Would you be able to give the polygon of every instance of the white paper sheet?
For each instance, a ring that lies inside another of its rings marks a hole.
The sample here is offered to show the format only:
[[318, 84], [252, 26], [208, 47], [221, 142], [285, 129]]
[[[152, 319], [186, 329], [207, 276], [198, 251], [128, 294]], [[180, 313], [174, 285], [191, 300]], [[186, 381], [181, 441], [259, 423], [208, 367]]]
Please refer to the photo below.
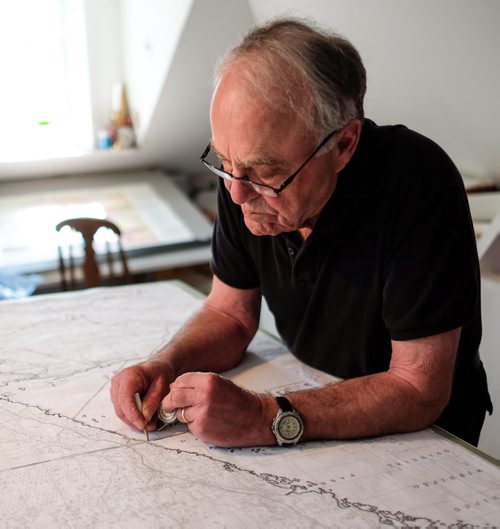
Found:
[[[146, 442], [143, 434], [127, 427], [115, 417], [109, 397], [109, 380], [115, 371], [146, 358], [175, 332], [202, 301], [172, 283], [155, 283], [32, 298], [24, 301], [0, 303], [0, 474], [1, 483], [0, 520], [1, 528], [76, 528], [235, 527], [239, 528], [374, 527], [495, 527], [500, 519], [500, 469], [429, 429], [412, 434], [354, 441], [305, 443], [294, 448], [219, 449], [203, 445], [180, 424]], [[258, 391], [282, 392], [331, 383], [331, 378], [296, 361], [275, 341], [261, 334], [252, 345], [246, 364], [230, 372], [235, 382]]]

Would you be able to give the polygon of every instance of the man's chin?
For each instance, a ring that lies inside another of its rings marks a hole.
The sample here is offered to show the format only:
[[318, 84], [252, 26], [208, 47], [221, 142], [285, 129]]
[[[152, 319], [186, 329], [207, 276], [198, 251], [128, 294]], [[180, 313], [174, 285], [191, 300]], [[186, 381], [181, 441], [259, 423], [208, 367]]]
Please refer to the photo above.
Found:
[[279, 234], [283, 232], [283, 228], [277, 224], [271, 223], [261, 223], [253, 221], [247, 221], [245, 218], [245, 223], [247, 227], [252, 234], [256, 236], [274, 236]]

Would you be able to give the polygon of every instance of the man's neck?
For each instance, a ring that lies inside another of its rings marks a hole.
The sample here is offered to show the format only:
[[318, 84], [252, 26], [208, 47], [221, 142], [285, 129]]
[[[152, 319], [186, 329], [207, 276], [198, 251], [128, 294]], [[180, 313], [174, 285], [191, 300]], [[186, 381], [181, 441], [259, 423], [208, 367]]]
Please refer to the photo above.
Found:
[[311, 227], [306, 227], [304, 228], [300, 228], [298, 231], [302, 241], [304, 241], [309, 237], [312, 232], [313, 228]]

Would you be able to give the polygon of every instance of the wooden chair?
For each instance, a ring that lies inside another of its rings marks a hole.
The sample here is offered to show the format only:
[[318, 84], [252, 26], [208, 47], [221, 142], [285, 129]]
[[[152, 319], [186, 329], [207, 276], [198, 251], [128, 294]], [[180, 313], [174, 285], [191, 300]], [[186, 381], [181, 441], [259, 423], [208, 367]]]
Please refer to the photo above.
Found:
[[[97, 230], [103, 227], [113, 231], [117, 237], [116, 245], [119, 252], [113, 252], [109, 240], [105, 244], [105, 256], [109, 271], [109, 284], [131, 283], [126, 257], [121, 244], [121, 233], [118, 227], [112, 222], [108, 220], [92, 218], [72, 218], [61, 222], [55, 227], [58, 232], [63, 228], [68, 226], [82, 235], [84, 244], [84, 253], [82, 270], [85, 287], [95, 287], [101, 284], [101, 274], [93, 243]], [[72, 244], [62, 245], [60, 241], [58, 246], [59, 260], [59, 267], [62, 290], [78, 288], [79, 281], [77, 279], [75, 258]], [[121, 264], [121, 274], [116, 274], [114, 268], [114, 260], [119, 260]], [[63, 246], [67, 247], [68, 258], [66, 264], [65, 262]]]

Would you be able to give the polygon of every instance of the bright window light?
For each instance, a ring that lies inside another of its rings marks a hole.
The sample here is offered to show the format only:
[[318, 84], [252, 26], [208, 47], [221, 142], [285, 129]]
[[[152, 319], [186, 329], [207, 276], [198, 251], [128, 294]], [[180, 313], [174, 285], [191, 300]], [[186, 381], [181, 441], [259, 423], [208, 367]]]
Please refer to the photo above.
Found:
[[0, 73], [2, 80], [0, 91], [0, 163], [63, 157], [82, 154], [91, 150], [93, 145], [92, 122], [83, 0], [17, 0], [0, 2]]

